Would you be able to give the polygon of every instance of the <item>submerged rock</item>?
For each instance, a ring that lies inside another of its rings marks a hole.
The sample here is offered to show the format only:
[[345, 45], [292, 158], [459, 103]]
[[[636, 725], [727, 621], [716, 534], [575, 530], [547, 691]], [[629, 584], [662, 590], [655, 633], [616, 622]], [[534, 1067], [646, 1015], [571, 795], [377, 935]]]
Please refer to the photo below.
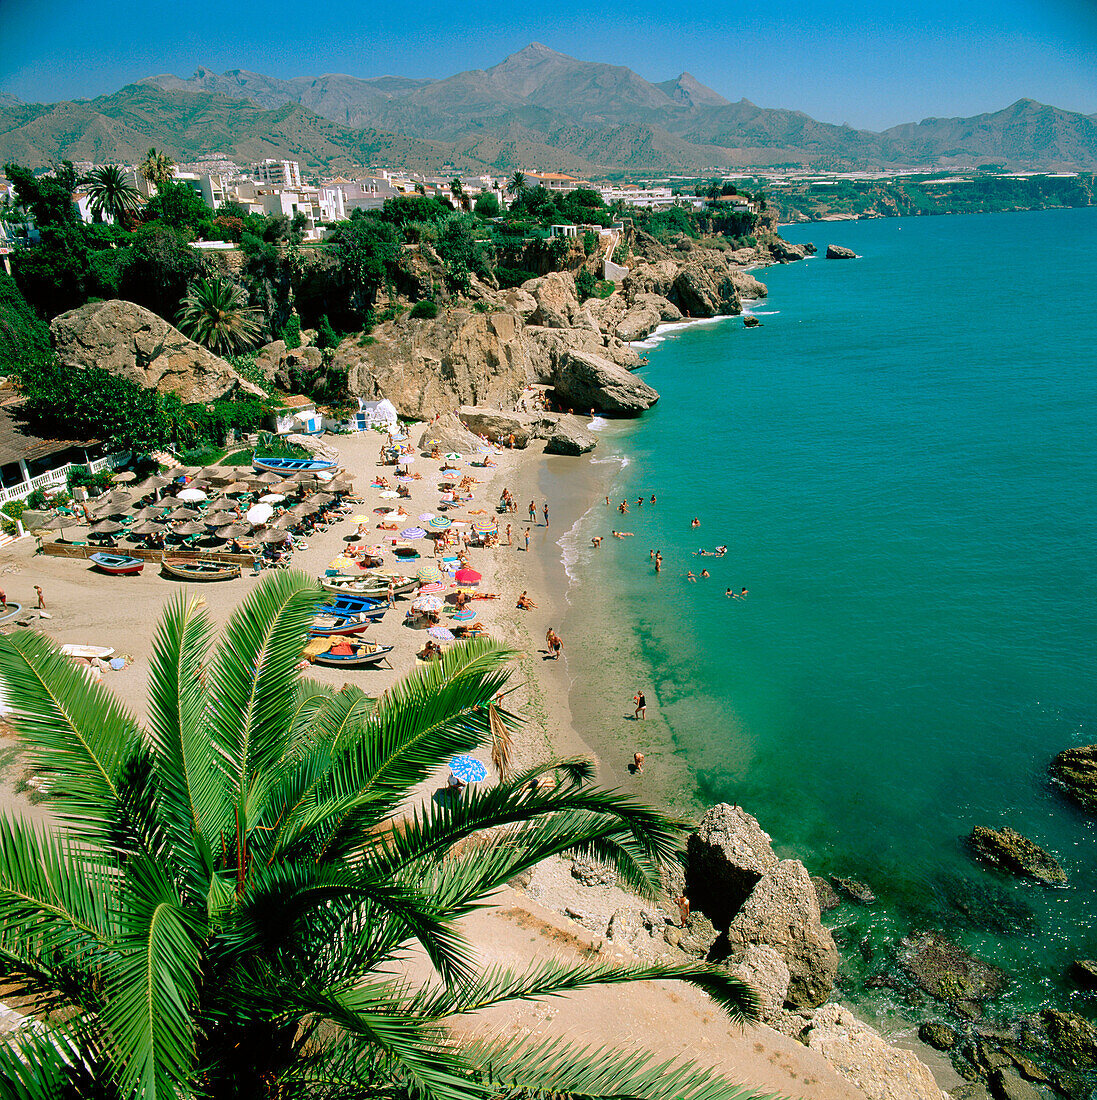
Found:
[[835, 245], [832, 244], [827, 246], [825, 254], [825, 259], [850, 259], [857, 258], [857, 254], [853, 250], [843, 246]]
[[973, 1011], [984, 1001], [998, 998], [1007, 987], [1008, 979], [1004, 971], [971, 955], [938, 932], [919, 932], [907, 937], [900, 942], [897, 960], [901, 970], [920, 989], [942, 1002]]
[[819, 876], [811, 876], [811, 881], [814, 887], [821, 912], [827, 912], [839, 907], [841, 902], [838, 894], [827, 880]]
[[940, 1051], [949, 1051], [956, 1045], [958, 1037], [956, 1031], [948, 1025], [939, 1021], [925, 1021], [919, 1027], [918, 1032], [919, 1040]]
[[977, 857], [995, 867], [1031, 878], [1046, 885], [1066, 885], [1067, 876], [1056, 859], [1029, 839], [1008, 827], [997, 830], [978, 825], [973, 828], [969, 841], [971, 847]]
[[875, 903], [876, 898], [870, 887], [866, 884], [857, 880], [839, 877], [832, 877], [831, 881], [838, 891], [857, 903], [863, 905], [871, 905]]
[[1030, 907], [999, 882], [984, 876], [978, 881], [959, 875], [942, 875], [933, 886], [938, 901], [937, 918], [947, 929], [970, 928], [1002, 934], [1030, 934], [1038, 930], [1035, 914]]
[[1077, 985], [1086, 989], [1097, 989], [1097, 960], [1075, 960], [1070, 969], [1070, 975]]
[[1042, 1094], [1031, 1084], [1022, 1078], [1015, 1069], [1003, 1067], [995, 1070], [990, 1076], [990, 1082], [992, 1093], [996, 1100], [1043, 1100]]
[[1097, 1027], [1080, 1015], [1047, 1008], [1038, 1015], [1048, 1046], [1050, 1055], [1067, 1067], [1090, 1069], [1097, 1067]]
[[1049, 770], [1053, 778], [1069, 797], [1090, 813], [1097, 813], [1097, 744], [1066, 749], [1057, 755], [1050, 764]]

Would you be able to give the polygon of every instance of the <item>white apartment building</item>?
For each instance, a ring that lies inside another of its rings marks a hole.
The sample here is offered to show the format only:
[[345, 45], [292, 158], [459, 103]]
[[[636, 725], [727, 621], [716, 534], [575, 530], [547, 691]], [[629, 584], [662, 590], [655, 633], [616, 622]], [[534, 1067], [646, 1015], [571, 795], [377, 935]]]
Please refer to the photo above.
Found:
[[300, 189], [302, 185], [299, 162], [284, 160], [277, 160], [268, 158], [252, 167], [251, 173], [259, 182], [272, 186], [294, 189]]
[[554, 173], [547, 173], [525, 172], [524, 174], [527, 186], [533, 187], [542, 186], [551, 191], [568, 192], [578, 188], [591, 188], [591, 183], [566, 174]]
[[646, 187], [626, 185], [617, 187], [603, 187], [599, 189], [603, 201], [608, 205], [620, 202], [639, 208], [650, 208], [673, 205], [674, 197], [670, 187]]

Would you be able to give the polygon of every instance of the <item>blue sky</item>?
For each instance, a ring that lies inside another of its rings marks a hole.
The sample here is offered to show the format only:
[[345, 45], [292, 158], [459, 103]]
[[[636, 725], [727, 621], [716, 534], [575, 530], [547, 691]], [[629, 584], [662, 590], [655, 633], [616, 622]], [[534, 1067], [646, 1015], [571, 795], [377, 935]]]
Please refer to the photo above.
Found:
[[31, 102], [102, 95], [145, 76], [167, 71], [188, 77], [199, 64], [220, 71], [237, 67], [281, 77], [337, 72], [357, 75], [446, 76], [465, 69], [487, 67], [535, 40], [575, 57], [629, 66], [649, 80], [664, 80], [686, 70], [730, 99], [745, 97], [763, 106], [798, 108], [821, 120], [875, 129], [932, 116], [968, 115], [1003, 107], [1023, 96], [1088, 113], [1097, 113], [1097, 4], [1092, 0], [804, 0], [730, 4], [670, 4], [663, 0], [631, 0], [623, 5], [541, 0], [532, 16], [522, 4], [390, 4], [345, 0], [305, 3], [274, 0], [238, 5], [211, 0], [101, 0], [0, 0], [0, 89]]

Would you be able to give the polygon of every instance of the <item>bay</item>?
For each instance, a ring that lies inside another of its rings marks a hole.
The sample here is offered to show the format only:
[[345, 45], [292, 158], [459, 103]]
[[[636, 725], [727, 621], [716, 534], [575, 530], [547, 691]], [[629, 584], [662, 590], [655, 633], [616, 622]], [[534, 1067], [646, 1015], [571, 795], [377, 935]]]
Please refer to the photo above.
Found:
[[[845, 907], [832, 918], [845, 951], [845, 980], [868, 1003], [865, 981], [885, 968], [892, 944], [910, 928], [942, 927], [1014, 976], [1009, 1003], [1018, 1008], [1080, 999], [1063, 978], [1071, 959], [1097, 956], [1097, 823], [1077, 811], [1048, 784], [1047, 763], [1063, 747], [1097, 741], [1097, 584], [1093, 562], [1097, 539], [1097, 375], [1093, 343], [1097, 325], [1097, 209], [803, 225], [786, 229], [788, 239], [817, 243], [820, 257], [759, 272], [770, 297], [749, 307], [763, 326], [746, 330], [738, 317], [681, 327], [650, 340], [642, 375], [662, 396], [642, 419], [603, 425], [598, 458], [612, 506], [601, 500], [561, 542], [571, 582], [570, 644], [578, 657], [571, 702], [582, 729], [626, 787], [691, 812], [720, 799], [740, 803], [759, 818], [782, 854], [802, 859], [812, 872], [863, 878], [880, 900], [872, 908]], [[1055, 854], [1071, 878], [1067, 889], [1045, 890], [981, 868], [963, 843], [975, 824], [1012, 826]], [[854, 248], [857, 261], [825, 261], [820, 254], [830, 241]], [[631, 694], [646, 689], [649, 721], [631, 721]], [[623, 769], [636, 747], [649, 757], [642, 777]], [[727, 599], [727, 587], [748, 588], [747, 599]], [[725, 557], [694, 556], [723, 543]], [[653, 549], [664, 555], [660, 575], [649, 560]]]

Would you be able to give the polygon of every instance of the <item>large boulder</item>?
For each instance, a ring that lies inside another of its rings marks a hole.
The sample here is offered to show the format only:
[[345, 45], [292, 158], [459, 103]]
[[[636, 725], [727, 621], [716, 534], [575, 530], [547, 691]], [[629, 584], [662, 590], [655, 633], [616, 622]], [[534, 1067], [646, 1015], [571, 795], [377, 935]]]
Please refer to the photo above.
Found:
[[803, 1035], [803, 1040], [810, 1049], [817, 1051], [844, 1077], [862, 1091], [868, 1100], [947, 1100], [947, 1096], [936, 1083], [930, 1070], [910, 1051], [891, 1046], [875, 1029], [856, 1019], [848, 1009], [836, 1004], [827, 1004], [815, 1010]]
[[830, 932], [823, 926], [815, 891], [806, 868], [799, 861], [785, 860], [761, 878], [728, 927], [727, 938], [733, 951], [744, 950], [751, 944], [764, 944], [775, 949], [788, 966], [790, 976], [786, 1002], [794, 1008], [812, 1008], [823, 1003], [833, 987], [838, 968], [839, 956]]
[[738, 270], [732, 270], [729, 275], [741, 299], [765, 299], [768, 295], [768, 289], [766, 285], [758, 280], [750, 272]]
[[617, 323], [614, 332], [617, 338], [625, 342], [634, 342], [645, 338], [655, 330], [660, 322], [660, 315], [652, 308], [644, 305], [630, 308]]
[[900, 968], [916, 986], [936, 999], [957, 1007], [971, 1015], [978, 1015], [982, 1001], [995, 999], [1005, 991], [1008, 981], [1004, 971], [971, 955], [937, 931], [915, 933], [901, 940], [897, 959]]
[[584, 411], [591, 409], [613, 416], [633, 416], [649, 408], [658, 401], [659, 395], [654, 389], [611, 360], [600, 355], [578, 351], [570, 351], [565, 355], [563, 364], [555, 373], [553, 385], [557, 401], [568, 408], [577, 408]]
[[812, 244], [793, 244], [775, 236], [769, 243], [769, 249], [774, 259], [782, 263], [799, 261], [812, 254], [816, 251]]
[[752, 986], [759, 995], [762, 1022], [772, 1024], [780, 1019], [787, 998], [790, 975], [788, 967], [781, 955], [770, 946], [760, 945], [749, 945], [739, 960], [728, 967], [730, 972]]
[[436, 443], [439, 452], [454, 452], [466, 455], [475, 455], [478, 451], [481, 441], [465, 427], [456, 414], [450, 413], [436, 418], [426, 425], [420, 435], [418, 446], [421, 451], [431, 451]]
[[570, 456], [578, 456], [592, 451], [597, 446], [597, 438], [593, 432], [589, 431], [578, 417], [565, 415], [560, 417], [546, 444], [545, 453]]
[[718, 928], [725, 928], [763, 876], [779, 865], [769, 835], [764, 832], [756, 819], [740, 807], [722, 803], [710, 808], [687, 841], [686, 888], [692, 906], [705, 912]]
[[742, 309], [739, 293], [729, 271], [714, 271], [710, 266], [700, 262], [689, 262], [681, 267], [671, 286], [667, 297], [688, 317], [700, 318], [741, 313]]
[[439, 413], [451, 412], [463, 405], [512, 408], [530, 379], [529, 351], [520, 318], [504, 309], [484, 314], [466, 309], [444, 310], [433, 320], [403, 318], [377, 326], [366, 341], [344, 340], [336, 351], [332, 369], [346, 373], [349, 393], [371, 399], [387, 397], [402, 416], [426, 420]]
[[970, 846], [978, 858], [1000, 869], [1031, 878], [1043, 884], [1059, 886], [1067, 884], [1067, 876], [1056, 859], [1029, 839], [1007, 827], [997, 830], [982, 826], [975, 826], [969, 839]]
[[528, 319], [531, 324], [552, 328], [595, 327], [589, 313], [584, 310], [578, 299], [573, 276], [567, 272], [552, 272], [542, 277], [528, 281], [521, 287], [536, 300], [536, 309]]
[[89, 304], [55, 317], [50, 325], [53, 344], [62, 365], [73, 369], [101, 368], [144, 388], [175, 394], [185, 403], [208, 403], [240, 393], [262, 396], [262, 391], [244, 379], [224, 360], [191, 340], [154, 313], [134, 303], [120, 300], [109, 300]]
[[457, 412], [458, 419], [474, 434], [485, 437], [492, 442], [508, 444], [512, 436], [516, 447], [525, 448], [532, 437], [531, 418], [474, 406], [462, 406]]
[[1097, 744], [1067, 749], [1057, 755], [1051, 763], [1049, 769], [1053, 778], [1069, 797], [1090, 813], [1097, 813]]
[[826, 247], [825, 259], [852, 259], [857, 258], [857, 255], [852, 249], [842, 246], [830, 244]]

